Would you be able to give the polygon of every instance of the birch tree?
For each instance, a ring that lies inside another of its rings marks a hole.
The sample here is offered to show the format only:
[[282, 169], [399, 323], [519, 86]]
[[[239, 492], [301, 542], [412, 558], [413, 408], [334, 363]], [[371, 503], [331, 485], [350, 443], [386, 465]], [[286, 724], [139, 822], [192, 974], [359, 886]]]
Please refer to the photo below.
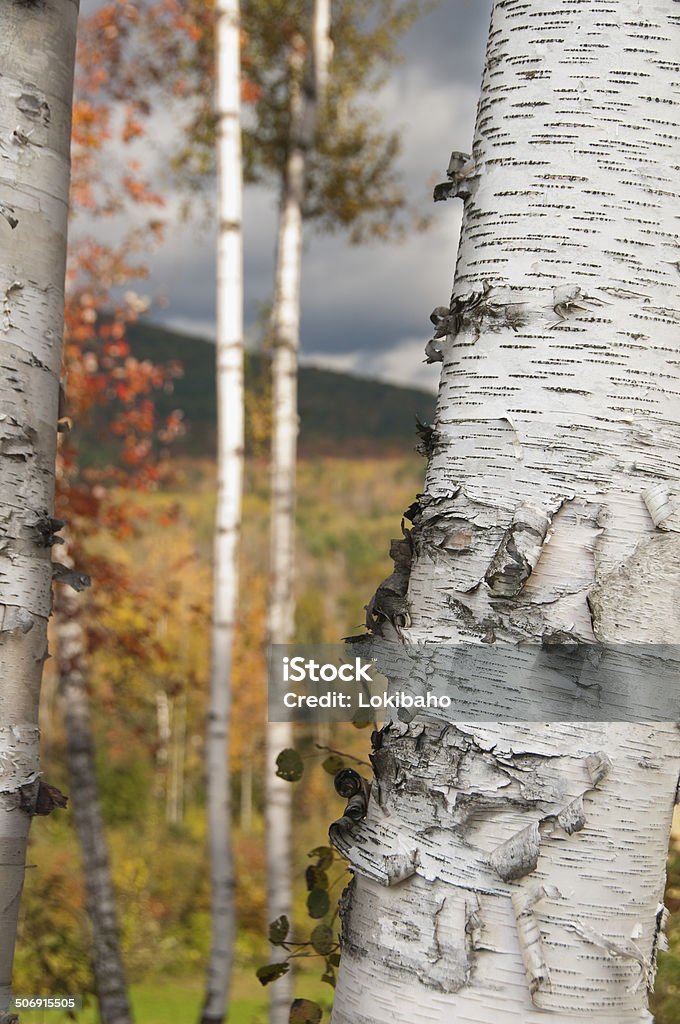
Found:
[[56, 632], [59, 687], [66, 737], [66, 756], [75, 827], [82, 855], [86, 887], [87, 912], [92, 926], [92, 962], [98, 1006], [102, 1024], [131, 1024], [132, 1018], [120, 948], [115, 892], [112, 880], [108, 847], [97, 780], [95, 750], [87, 691], [86, 646], [77, 591], [89, 584], [89, 578], [75, 572], [69, 558], [60, 553], [62, 566], [69, 569], [74, 587], [61, 587], [56, 602]]
[[[277, 250], [275, 291], [272, 313], [272, 430], [271, 469], [272, 505], [270, 562], [271, 582], [268, 630], [270, 644], [287, 644], [293, 640], [295, 609], [294, 584], [295, 554], [295, 491], [298, 425], [297, 392], [303, 216], [307, 189], [307, 154], [313, 144], [320, 106], [323, 102], [330, 56], [330, 0], [314, 0], [311, 17], [309, 61], [305, 59], [305, 40], [301, 38], [294, 40], [290, 55], [290, 109], [289, 148], [282, 185]], [[266, 822], [268, 919], [292, 918], [292, 792], [290, 783], [277, 776], [276, 759], [282, 750], [293, 746], [292, 726], [288, 723], [269, 723], [267, 731], [266, 764]], [[291, 977], [286, 974], [270, 986], [270, 1024], [287, 1024], [292, 996]]]
[[[435, 195], [464, 198], [464, 216], [451, 304], [433, 312], [437, 335], [428, 345], [428, 358], [443, 362], [436, 422], [422, 436], [429, 455], [424, 491], [408, 513], [414, 529], [393, 546], [395, 573], [378, 590], [367, 611], [371, 631], [398, 639], [405, 651], [432, 644], [517, 645], [521, 643], [677, 644], [680, 549], [678, 415], [678, 221], [680, 8], [674, 0], [581, 3], [570, 0], [495, 0], [471, 159], [454, 153], [447, 182]], [[342, 901], [343, 947], [333, 1024], [374, 1024], [436, 1020], [637, 1024], [651, 1020], [647, 998], [662, 937], [665, 861], [680, 760], [679, 732], [675, 724], [569, 722], [496, 724], [444, 720], [432, 712], [408, 722], [393, 720], [374, 736], [374, 781], [364, 822], [332, 833], [356, 874]]]
[[64, 289], [69, 181], [69, 146], [76, 30], [78, 7], [76, 0], [49, 0], [39, 4], [23, 1], [0, 6], [0, 34], [3, 72], [0, 87], [0, 220], [3, 372], [0, 423], [0, 522], [2, 526], [0, 588], [0, 673], [3, 680], [0, 701], [0, 1021], [5, 1024], [17, 1018], [8, 1012], [17, 918], [24, 875], [28, 830], [41, 790], [38, 743], [38, 707], [43, 663], [47, 654], [47, 624], [51, 603], [51, 541], [60, 524], [52, 518]]
[[218, 405], [217, 498], [215, 530], [211, 677], [206, 750], [209, 838], [212, 889], [211, 906], [211, 950], [201, 1024], [223, 1021], [228, 1003], [235, 931], [234, 876], [231, 842], [231, 811], [229, 765], [230, 691], [238, 586], [238, 549], [241, 508], [244, 433], [242, 235], [242, 184], [240, 106], [240, 37], [238, 0], [218, 0], [216, 8], [218, 223], [217, 282], [217, 397]]

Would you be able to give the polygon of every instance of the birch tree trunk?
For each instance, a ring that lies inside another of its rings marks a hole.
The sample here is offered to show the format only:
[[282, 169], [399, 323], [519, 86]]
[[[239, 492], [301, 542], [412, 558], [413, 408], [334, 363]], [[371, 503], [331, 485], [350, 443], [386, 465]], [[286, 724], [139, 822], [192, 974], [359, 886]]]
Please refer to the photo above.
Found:
[[[272, 373], [272, 467], [271, 584], [268, 630], [270, 644], [288, 644], [293, 638], [295, 611], [294, 593], [296, 470], [298, 428], [297, 388], [303, 213], [306, 191], [306, 154], [313, 144], [320, 104], [327, 77], [330, 54], [330, 0], [314, 0], [311, 27], [311, 65], [305, 61], [304, 41], [299, 39], [290, 59], [290, 145], [283, 178], [277, 247], [275, 293], [272, 314], [273, 350]], [[266, 820], [268, 920], [292, 916], [292, 792], [290, 783], [276, 777], [276, 759], [281, 750], [291, 747], [294, 740], [290, 723], [269, 723], [267, 733], [266, 770]], [[292, 979], [287, 975], [270, 985], [270, 1024], [287, 1024], [292, 996]]]
[[66, 736], [66, 757], [74, 821], [82, 856], [86, 887], [86, 907], [92, 928], [92, 950], [91, 957], [101, 1024], [131, 1024], [132, 1020], [121, 953], [116, 907], [116, 898], [111, 874], [108, 847], [97, 782], [95, 752], [86, 682], [84, 630], [79, 619], [79, 596], [64, 586], [58, 594], [56, 605], [56, 633], [59, 685]]
[[2, 299], [0, 402], [0, 763], [0, 1023], [16, 1019], [7, 1012], [11, 994], [11, 974], [29, 825], [35, 806], [39, 781], [38, 709], [42, 668], [47, 652], [47, 622], [51, 605], [50, 539], [59, 524], [52, 520], [59, 380], [63, 329], [64, 285], [70, 167], [69, 154], [75, 42], [78, 8], [77, 0], [46, 0], [44, 4], [4, 3], [0, 6], [0, 247], [0, 295]]
[[[453, 159], [448, 191], [466, 200], [451, 307], [432, 315], [448, 336], [429, 344], [430, 357], [443, 356], [442, 376], [425, 486], [412, 517], [410, 580], [390, 608], [380, 587], [372, 608], [374, 625], [382, 621], [407, 644], [556, 642], [677, 644], [680, 639], [679, 400], [680, 330], [678, 218], [680, 5], [675, 0], [580, 2], [576, 0], [495, 0], [471, 161]], [[407, 1024], [454, 1019], [462, 1024], [538, 1024], [543, 1021], [633, 1024], [649, 1021], [648, 998], [662, 928], [665, 863], [680, 762], [679, 732], [674, 724], [616, 723], [474, 724], [419, 717], [408, 724], [393, 722], [375, 737], [373, 790], [364, 822], [338, 838], [356, 873], [343, 902], [343, 951], [332, 1024]]]
[[231, 809], [229, 764], [230, 694], [238, 589], [238, 560], [242, 487], [244, 432], [243, 343], [242, 173], [240, 109], [240, 13], [238, 0], [218, 0], [216, 7], [218, 208], [219, 219], [217, 266], [217, 391], [218, 413], [217, 494], [214, 548], [212, 655], [206, 755], [209, 837], [212, 891], [211, 906], [211, 949], [201, 1024], [223, 1021], [228, 1007], [235, 934], [234, 873], [231, 837]]

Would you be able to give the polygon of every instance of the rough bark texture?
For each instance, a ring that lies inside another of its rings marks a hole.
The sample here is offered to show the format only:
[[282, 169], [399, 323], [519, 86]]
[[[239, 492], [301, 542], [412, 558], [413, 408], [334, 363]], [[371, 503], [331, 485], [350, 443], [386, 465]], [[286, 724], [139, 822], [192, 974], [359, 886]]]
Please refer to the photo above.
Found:
[[[274, 645], [292, 642], [295, 612], [294, 575], [296, 464], [298, 428], [297, 387], [303, 211], [306, 189], [306, 154], [313, 143], [319, 106], [326, 80], [330, 53], [330, 0], [314, 0], [312, 15], [312, 59], [306, 75], [302, 39], [290, 58], [290, 147], [283, 180], [278, 236], [275, 291], [272, 319], [273, 338], [271, 587], [269, 619], [269, 639]], [[292, 917], [291, 811], [292, 785], [276, 777], [276, 758], [281, 750], [292, 746], [292, 727], [287, 723], [269, 723], [267, 737], [266, 790], [268, 912], [270, 922], [282, 915]], [[288, 1024], [293, 982], [288, 974], [270, 986], [270, 1024]]]
[[228, 1005], [235, 933], [234, 872], [231, 838], [231, 809], [229, 764], [230, 694], [238, 589], [238, 561], [244, 445], [242, 231], [242, 177], [240, 107], [240, 13], [238, 0], [219, 0], [216, 6], [218, 211], [219, 215], [217, 274], [217, 385], [218, 411], [217, 496], [214, 550], [212, 656], [206, 756], [211, 884], [211, 948], [205, 999], [201, 1016], [202, 1024], [223, 1021]]
[[115, 894], [111, 873], [106, 835], [97, 780], [94, 743], [86, 684], [84, 634], [79, 618], [79, 596], [64, 586], [60, 589], [56, 603], [56, 640], [61, 702], [66, 736], [66, 757], [74, 822], [80, 846], [85, 877], [87, 911], [92, 927], [92, 945], [91, 958], [98, 1004], [102, 1024], [131, 1024], [133, 1018], [128, 998], [120, 947]]
[[[438, 329], [427, 355], [443, 362], [436, 423], [421, 438], [429, 460], [424, 493], [411, 511], [409, 586], [379, 588], [368, 622], [407, 643], [679, 643], [680, 536], [677, 517], [680, 336], [678, 215], [680, 5], [674, 0], [600, 2], [585, 0], [495, 0], [471, 161], [457, 156], [438, 195], [463, 197], [465, 209], [452, 302], [432, 315]], [[424, 718], [392, 723], [376, 737], [374, 786], [366, 820], [338, 838], [357, 875], [344, 901], [343, 953], [333, 1024], [458, 1020], [463, 1024], [596, 1021], [637, 1024], [651, 1020], [647, 1006], [662, 929], [665, 861], [680, 760], [680, 735], [674, 724], [461, 724]]]
[[3, 2], [0, 6], [0, 211], [0, 350], [2, 357], [0, 384], [0, 979], [0, 1022], [7, 1020], [18, 909], [23, 882], [27, 837], [32, 810], [25, 798], [26, 791], [34, 794], [38, 777], [38, 707], [42, 668], [47, 652], [46, 630], [51, 604], [50, 541], [56, 525], [52, 520], [58, 393], [63, 322], [72, 90], [78, 4], [73, 0], [48, 0], [32, 5]]

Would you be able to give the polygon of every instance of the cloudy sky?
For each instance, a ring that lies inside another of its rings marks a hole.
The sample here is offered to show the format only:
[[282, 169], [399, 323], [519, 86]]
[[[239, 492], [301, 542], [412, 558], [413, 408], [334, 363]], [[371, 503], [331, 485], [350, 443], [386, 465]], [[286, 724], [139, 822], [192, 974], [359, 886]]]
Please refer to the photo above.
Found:
[[[432, 206], [432, 186], [443, 179], [451, 150], [470, 151], [491, 0], [442, 0], [440, 6], [421, 20], [402, 41], [403, 64], [397, 68], [379, 99], [386, 128], [402, 130], [403, 143], [400, 169], [412, 203], [420, 212], [434, 215], [430, 231], [409, 236], [403, 242], [352, 247], [343, 235], [325, 236], [308, 231], [304, 248], [301, 335], [302, 357], [305, 361], [397, 382], [436, 389], [437, 367], [423, 364], [423, 348], [429, 334], [429, 312], [437, 305], [448, 304], [460, 221], [460, 202], [452, 201]], [[174, 224], [164, 245], [152, 258], [150, 279], [144, 288], [150, 295], [167, 297], [167, 307], [153, 311], [153, 319], [186, 332], [213, 338], [215, 329], [214, 234], [203, 213], [182, 224], [172, 216], [182, 199], [169, 193], [167, 212]], [[247, 189], [244, 210], [246, 322], [251, 327], [260, 306], [271, 299], [276, 231], [277, 193], [255, 187]], [[173, 122], [172, 111], [157, 112], [156, 137], [161, 138]], [[84, 11], [96, 6], [97, 0], [85, 0]], [[163, 159], [160, 147], [155, 159]]]

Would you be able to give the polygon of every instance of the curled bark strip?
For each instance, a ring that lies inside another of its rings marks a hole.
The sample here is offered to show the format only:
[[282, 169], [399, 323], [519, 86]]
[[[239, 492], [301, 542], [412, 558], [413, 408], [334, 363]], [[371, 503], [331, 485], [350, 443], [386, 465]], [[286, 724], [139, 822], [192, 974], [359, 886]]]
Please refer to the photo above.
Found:
[[605, 779], [612, 767], [612, 762], [606, 753], [602, 751], [598, 751], [586, 757], [586, 767], [594, 788], [596, 787]]
[[362, 783], [365, 781], [360, 774], [353, 769], [349, 768], [345, 768], [336, 773], [334, 780], [334, 784], [337, 794], [345, 798], [349, 798], [362, 792]]
[[642, 491], [643, 500], [656, 527], [666, 531], [680, 532], [680, 490], [665, 482], [652, 485]]
[[338, 795], [349, 798], [342, 817], [332, 824], [329, 829], [329, 836], [333, 844], [343, 853], [343, 839], [346, 834], [365, 817], [371, 790], [371, 783], [354, 770], [349, 768], [339, 771], [335, 777], [335, 787]]
[[[0, 418], [0, 455], [14, 460], [27, 461], [35, 455], [37, 448], [37, 433], [35, 429], [21, 422], [15, 417], [3, 414]], [[7, 323], [7, 309], [5, 306], [4, 315], [4, 322]]]
[[479, 949], [481, 945], [483, 928], [484, 928], [481, 911], [481, 902], [477, 893], [471, 892], [465, 901], [465, 932], [467, 937], [470, 953]]
[[372, 633], [380, 636], [401, 635], [401, 630], [410, 625], [410, 616], [406, 597], [408, 590], [413, 552], [411, 537], [411, 531], [405, 530], [403, 538], [391, 540], [390, 555], [394, 563], [394, 572], [381, 583], [366, 608], [366, 627]]
[[21, 787], [34, 781], [36, 777], [36, 766], [38, 760], [39, 738], [38, 726], [31, 723], [18, 723], [0, 728], [0, 792], [13, 792]]
[[0, 633], [9, 633], [16, 632], [27, 633], [33, 628], [34, 620], [32, 614], [25, 609], [10, 605], [6, 605], [0, 608]]
[[542, 991], [550, 991], [551, 987], [549, 970], [546, 962], [542, 945], [540, 928], [534, 910], [535, 906], [546, 896], [559, 897], [558, 890], [541, 886], [533, 886], [516, 891], [512, 896], [512, 903], [515, 917], [518, 939], [527, 978], [532, 1003], [536, 994]]
[[346, 768], [337, 773], [335, 777], [335, 786], [337, 794], [349, 799], [343, 815], [353, 823], [358, 822], [365, 816], [371, 789], [371, 783], [353, 769]]
[[563, 809], [557, 816], [557, 821], [561, 828], [569, 835], [582, 830], [586, 822], [582, 794], [568, 804]]
[[65, 540], [57, 535], [62, 528], [66, 525], [64, 521], [45, 513], [38, 516], [36, 520], [30, 524], [36, 532], [38, 538], [37, 542], [40, 547], [50, 548], [57, 544], [63, 544]]
[[564, 285], [553, 289], [553, 311], [559, 319], [550, 326], [554, 328], [571, 317], [583, 312], [590, 312], [593, 306], [597, 307], [608, 304], [595, 296], [584, 294], [579, 285]]
[[[437, 431], [435, 430], [434, 426], [416, 417], [416, 432], [419, 439], [414, 449], [420, 454], [429, 459], [434, 452], [438, 437]], [[411, 516], [407, 516], [411, 521], [413, 521]]]
[[495, 849], [490, 855], [489, 862], [498, 875], [505, 881], [515, 880], [523, 877], [535, 870], [538, 862], [540, 846], [540, 831], [538, 821], [533, 823], [515, 834], [508, 840]]
[[16, 217], [14, 208], [4, 203], [0, 203], [0, 214], [7, 222], [12, 230], [16, 228], [19, 222], [17, 217]]
[[653, 964], [642, 952], [632, 939], [613, 940], [601, 935], [590, 926], [582, 921], [576, 921], [572, 926], [572, 930], [587, 942], [607, 953], [613, 958], [630, 960], [638, 964], [640, 972], [638, 977], [629, 989], [630, 992], [636, 992], [642, 984], [651, 988], [653, 977]]
[[529, 504], [524, 504], [518, 508], [485, 575], [485, 580], [493, 597], [513, 597], [519, 594], [536, 566], [539, 559], [551, 519], [543, 510]]
[[475, 164], [470, 155], [455, 150], [451, 155], [447, 169], [447, 175], [448, 181], [435, 186], [432, 199], [437, 202], [446, 200], [450, 198], [468, 198], [472, 192], [472, 179], [475, 169]]
[[91, 578], [87, 574], [78, 572], [71, 568], [58, 562], [53, 562], [52, 567], [53, 581], [61, 583], [70, 586], [79, 593], [91, 585]]
[[655, 932], [652, 949], [651, 960], [651, 972], [649, 982], [649, 990], [653, 991], [657, 968], [657, 956], [659, 951], [664, 952], [668, 950], [669, 946], [668, 940], [666, 934], [666, 928], [670, 915], [669, 911], [663, 903], [660, 903], [657, 908]]
[[33, 813], [38, 816], [46, 816], [52, 813], [53, 810], [66, 808], [68, 804], [68, 797], [64, 794], [56, 787], [41, 781], [39, 784]]
[[388, 887], [396, 885], [406, 880], [414, 875], [416, 871], [417, 854], [417, 850], [414, 849], [405, 853], [401, 853], [386, 855], [383, 859], [383, 864], [387, 879], [386, 884]]
[[48, 816], [53, 810], [66, 808], [69, 799], [57, 788], [40, 780], [34, 782], [21, 788], [19, 792], [19, 807], [31, 816]]

